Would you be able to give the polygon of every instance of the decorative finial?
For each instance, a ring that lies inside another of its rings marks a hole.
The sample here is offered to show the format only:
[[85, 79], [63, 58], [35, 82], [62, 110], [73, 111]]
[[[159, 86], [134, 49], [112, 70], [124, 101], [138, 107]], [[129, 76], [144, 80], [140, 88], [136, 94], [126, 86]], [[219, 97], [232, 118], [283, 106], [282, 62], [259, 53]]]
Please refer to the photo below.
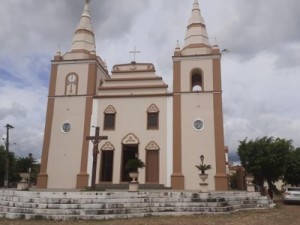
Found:
[[180, 44], [178, 39], [177, 41], [175, 50], [178, 51], [180, 50]]
[[215, 50], [216, 49], [218, 48], [218, 42], [216, 37], [215, 36], [214, 42], [212, 46]]
[[108, 61], [104, 60], [104, 67], [107, 71], [107, 62]]
[[61, 56], [61, 49], [59, 44], [57, 50], [56, 54], [57, 56]]

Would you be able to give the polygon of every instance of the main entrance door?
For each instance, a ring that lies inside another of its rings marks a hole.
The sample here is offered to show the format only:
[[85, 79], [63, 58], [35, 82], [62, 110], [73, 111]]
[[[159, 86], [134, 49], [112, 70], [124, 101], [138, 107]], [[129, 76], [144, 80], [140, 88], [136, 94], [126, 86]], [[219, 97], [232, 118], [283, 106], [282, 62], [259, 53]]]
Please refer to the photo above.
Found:
[[138, 153], [138, 145], [123, 145], [122, 159], [121, 174], [121, 181], [124, 182], [130, 181], [132, 179], [129, 176], [128, 170], [125, 168], [127, 163], [130, 159], [135, 159]]
[[112, 182], [113, 174], [113, 161], [114, 151], [101, 151], [101, 164], [100, 177], [100, 181], [103, 182]]

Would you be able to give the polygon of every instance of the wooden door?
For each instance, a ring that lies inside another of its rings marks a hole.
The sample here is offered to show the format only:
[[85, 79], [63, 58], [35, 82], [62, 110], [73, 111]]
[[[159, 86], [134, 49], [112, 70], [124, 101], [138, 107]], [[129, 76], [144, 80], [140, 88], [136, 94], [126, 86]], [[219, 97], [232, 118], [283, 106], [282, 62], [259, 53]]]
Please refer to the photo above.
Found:
[[100, 182], [112, 182], [113, 174], [113, 161], [114, 151], [101, 151], [101, 163], [100, 178]]
[[147, 150], [146, 157], [146, 182], [149, 183], [159, 183], [159, 151]]

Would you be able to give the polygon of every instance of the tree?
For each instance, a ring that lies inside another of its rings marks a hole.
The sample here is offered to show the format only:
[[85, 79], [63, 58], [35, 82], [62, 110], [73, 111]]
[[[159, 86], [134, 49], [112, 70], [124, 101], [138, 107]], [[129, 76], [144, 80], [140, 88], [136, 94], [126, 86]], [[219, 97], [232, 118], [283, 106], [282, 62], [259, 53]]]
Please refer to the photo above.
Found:
[[0, 187], [4, 186], [4, 182], [5, 170], [5, 160], [6, 154], [5, 150], [3, 146], [0, 146]]
[[269, 186], [274, 190], [277, 190], [273, 183], [277, 181], [282, 178], [285, 173], [286, 167], [288, 160], [290, 152], [294, 150], [294, 148], [292, 145], [292, 140], [288, 140], [279, 138], [274, 139], [273, 137], [263, 137], [248, 141], [247, 138], [242, 141], [240, 141], [240, 145], [238, 149], [238, 153], [241, 161], [242, 166], [244, 167], [247, 173], [251, 173], [254, 177], [254, 182], [262, 187], [264, 185], [264, 181], [267, 181]]
[[230, 175], [229, 179], [230, 189], [233, 190], [238, 190], [237, 174], [235, 173], [231, 175]]
[[[5, 173], [6, 157], [6, 151], [4, 147], [5, 146], [0, 146], [0, 187], [4, 186]], [[9, 160], [9, 182], [12, 183], [17, 181], [17, 177], [15, 171], [15, 162], [16, 160], [15, 155], [13, 152], [9, 152], [8, 156]]]
[[299, 186], [300, 184], [300, 148], [295, 149], [297, 150], [291, 152], [288, 158], [288, 162], [286, 168], [285, 174], [284, 177], [284, 181], [289, 184], [296, 186]]
[[29, 168], [31, 170], [31, 174], [30, 176], [31, 182], [35, 183], [37, 178], [37, 175], [39, 171], [39, 166], [36, 162], [36, 161], [33, 157], [31, 153], [26, 157], [21, 157], [17, 158], [16, 163], [16, 172], [19, 173], [29, 172]]
[[34, 163], [34, 159], [32, 158], [32, 154], [28, 154], [30, 155], [27, 157], [21, 157], [17, 158], [16, 163], [16, 169], [18, 173], [27, 172], [28, 172], [29, 168], [32, 168]]

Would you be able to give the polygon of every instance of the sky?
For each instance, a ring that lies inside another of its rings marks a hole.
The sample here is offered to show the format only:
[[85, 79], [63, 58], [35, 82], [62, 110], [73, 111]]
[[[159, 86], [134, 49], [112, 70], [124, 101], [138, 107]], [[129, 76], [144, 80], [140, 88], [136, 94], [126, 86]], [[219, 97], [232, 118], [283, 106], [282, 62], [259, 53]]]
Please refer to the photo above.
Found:
[[[292, 139], [295, 147], [300, 147], [300, 99], [299, 95], [300, 77], [300, 0], [199, 0], [201, 11], [206, 23], [211, 44], [219, 44], [220, 48], [229, 50], [222, 55], [222, 77], [225, 144], [229, 146], [231, 159], [235, 160], [235, 156], [240, 140], [269, 136]], [[0, 137], [6, 133], [5, 124], [11, 124], [15, 128], [10, 130], [10, 150], [23, 157], [32, 152], [35, 159], [41, 156], [51, 62], [59, 45], [63, 54], [70, 50], [72, 38], [82, 12], [84, 0], [8, 0], [0, 3]], [[135, 46], [141, 53], [137, 55], [136, 61], [154, 63], [157, 73], [172, 87], [172, 56], [178, 39], [183, 46], [186, 29], [194, 0], [94, 0], [91, 3], [91, 15], [96, 38], [96, 50], [98, 55], [108, 63], [109, 72], [113, 65], [132, 61], [132, 57], [129, 53]]]

